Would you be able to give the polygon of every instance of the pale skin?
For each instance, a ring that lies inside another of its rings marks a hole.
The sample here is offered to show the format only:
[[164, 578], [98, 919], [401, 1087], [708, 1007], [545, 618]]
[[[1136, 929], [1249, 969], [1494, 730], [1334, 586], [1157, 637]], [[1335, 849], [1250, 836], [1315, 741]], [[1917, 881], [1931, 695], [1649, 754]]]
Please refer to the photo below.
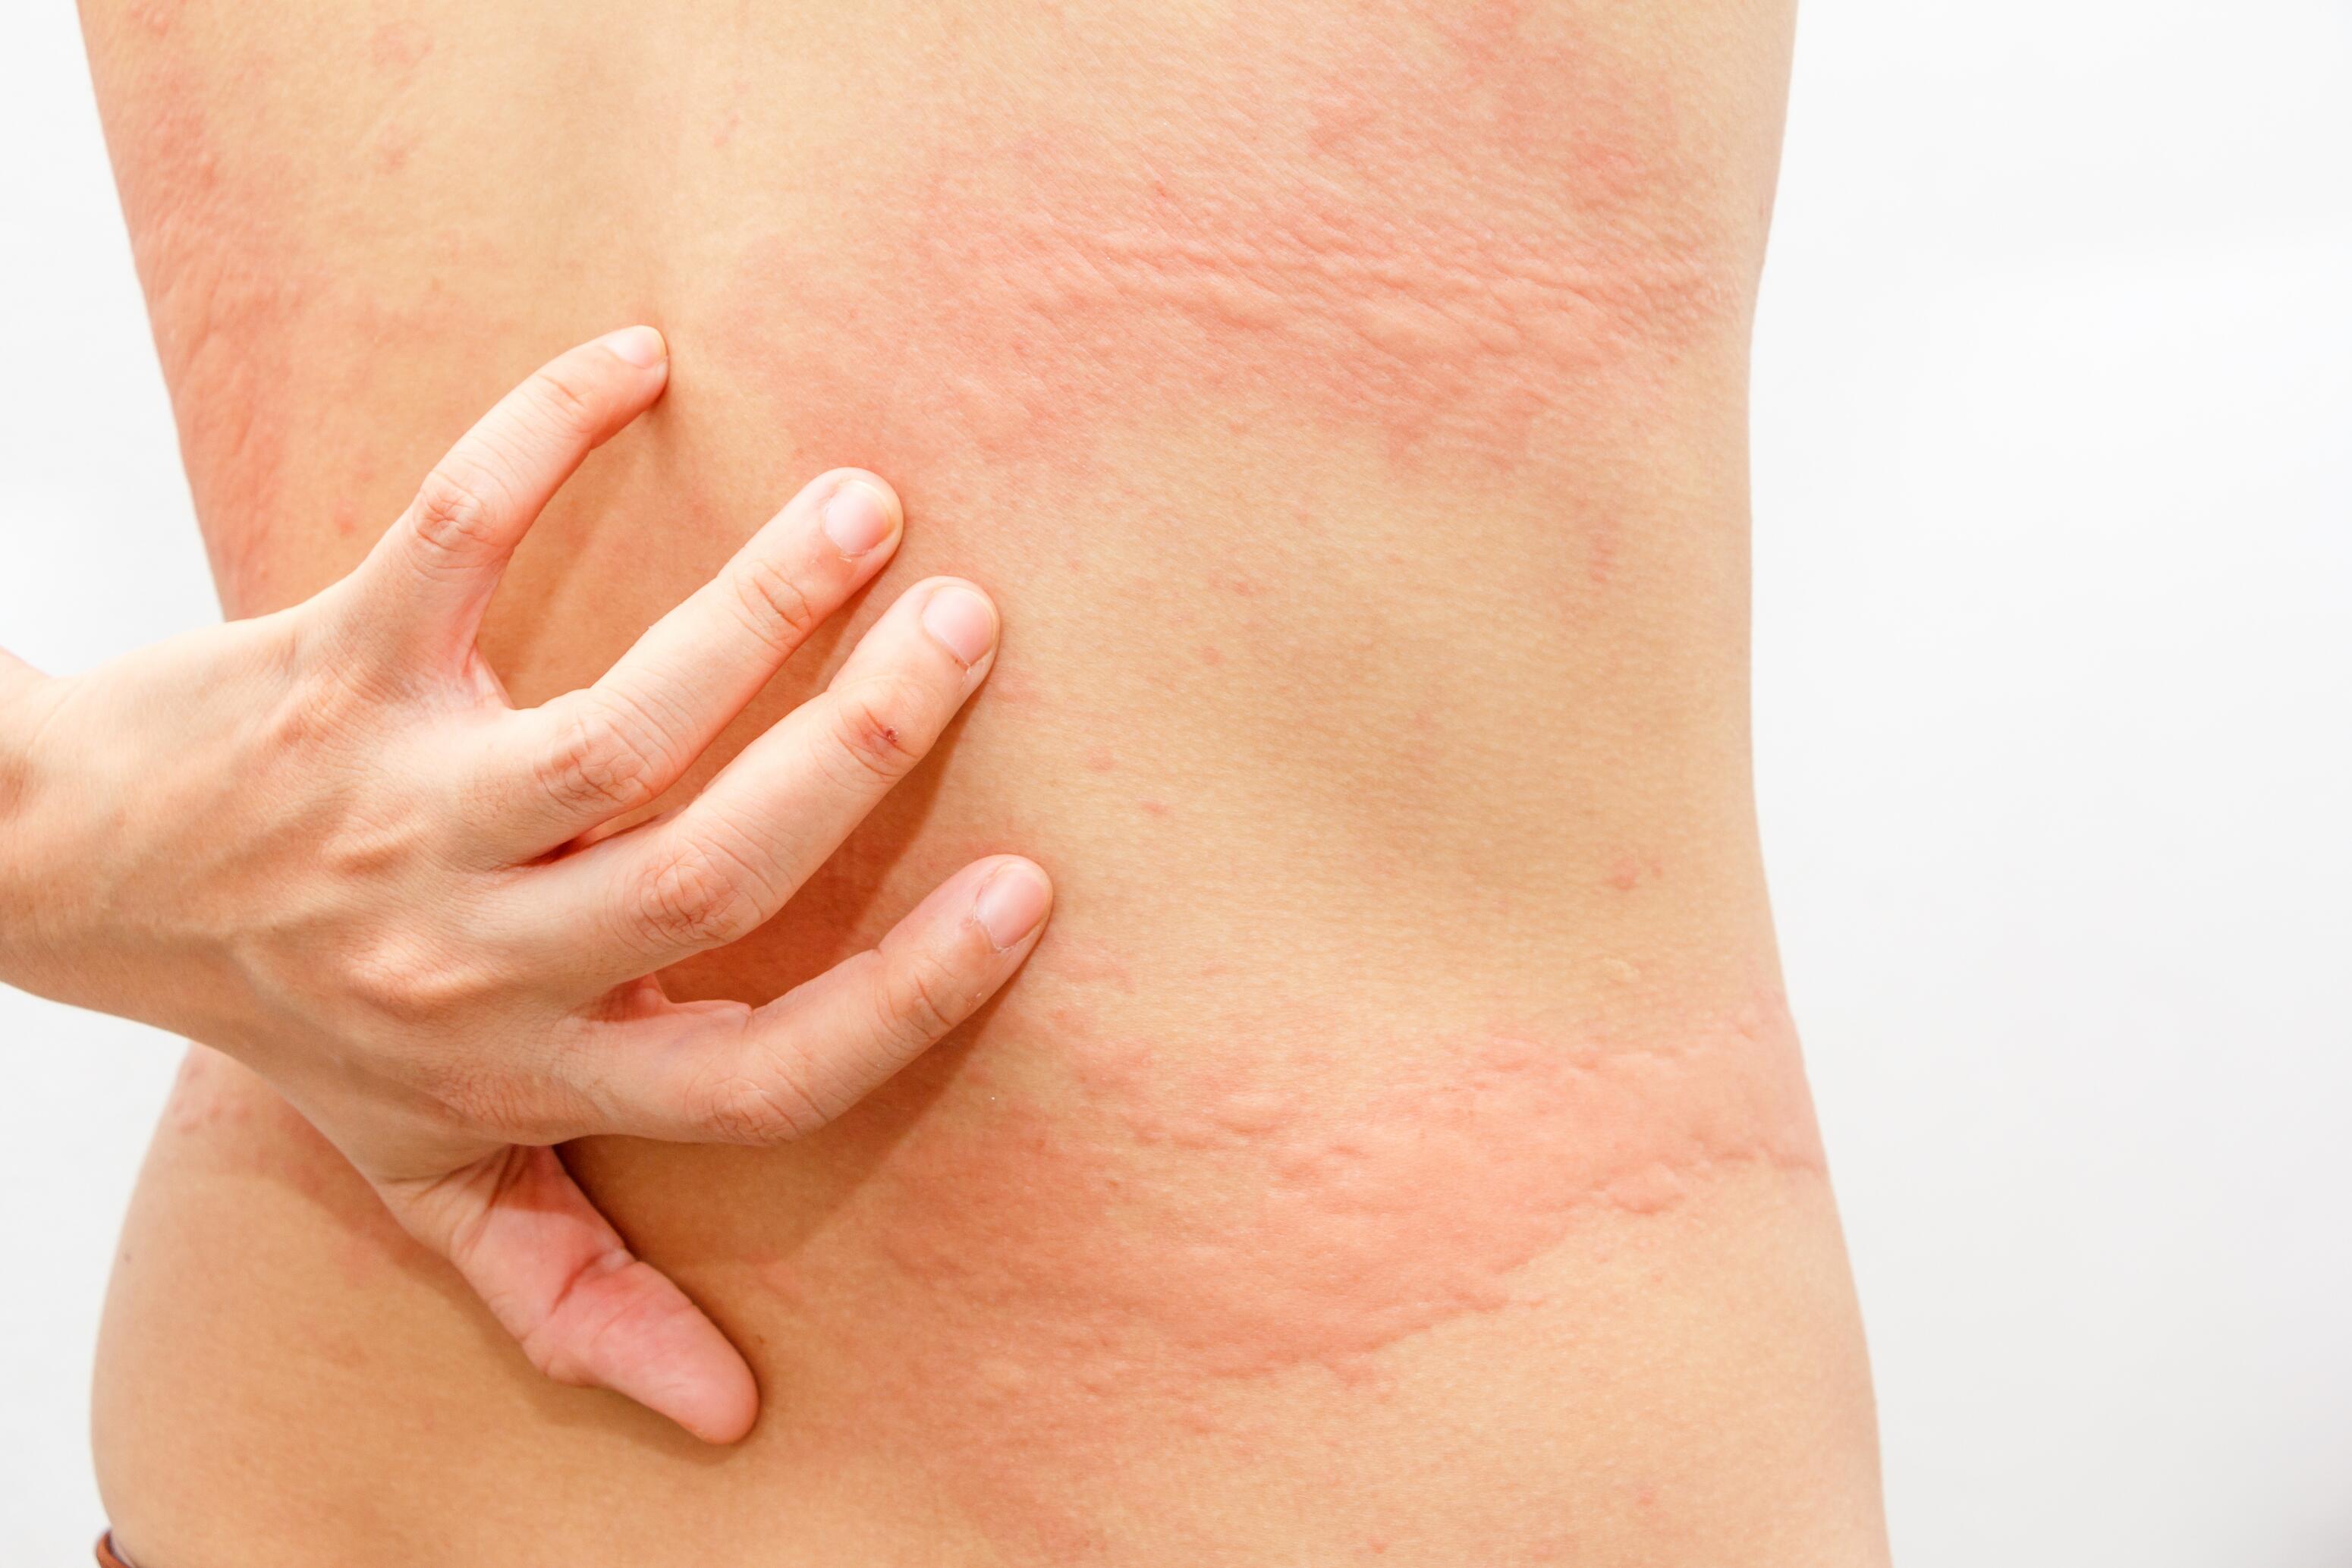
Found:
[[162, 642], [84, 675], [52, 679], [0, 653], [0, 979], [42, 995], [151, 1023], [211, 1044], [262, 1075], [336, 1145], [410, 1234], [452, 1264], [544, 1374], [629, 1396], [709, 1442], [732, 1442], [752, 1427], [759, 1390], [740, 1354], [674, 1282], [638, 1258], [572, 1179], [553, 1145], [595, 1134], [757, 1145], [790, 1141], [829, 1121], [965, 1019], [1017, 970], [1040, 936], [1053, 896], [1044, 871], [1016, 855], [984, 856], [946, 878], [875, 946], [765, 1004], [671, 1000], [654, 972], [743, 936], [774, 915], [930, 746], [990, 671], [998, 612], [971, 583], [939, 577], [910, 587], [867, 632], [828, 688], [773, 726], [683, 806], [647, 815], [804, 639], [887, 563], [904, 530], [897, 496], [874, 474], [839, 469], [816, 478], [593, 685], [518, 709], [476, 645], [482, 616], [524, 531], [585, 456], [662, 397], [669, 362], [659, 333], [632, 327], [562, 354], [503, 400], [445, 456], [359, 570], [294, 608]]

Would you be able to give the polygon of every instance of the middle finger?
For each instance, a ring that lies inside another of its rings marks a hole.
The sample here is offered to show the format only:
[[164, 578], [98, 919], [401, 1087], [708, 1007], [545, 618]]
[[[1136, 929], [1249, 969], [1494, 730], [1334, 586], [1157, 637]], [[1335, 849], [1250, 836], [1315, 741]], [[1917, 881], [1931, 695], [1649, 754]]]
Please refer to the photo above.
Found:
[[742, 937], [773, 916], [886, 793], [925, 756], [990, 668], [999, 625], [992, 603], [969, 582], [940, 578], [910, 588], [867, 632], [827, 689], [781, 720], [719, 773], [694, 800], [672, 815], [593, 844], [518, 879], [533, 905], [527, 920], [551, 945], [545, 959], [599, 986], [614, 985]]
[[595, 684], [513, 716], [496, 749], [483, 791], [497, 802], [479, 816], [485, 846], [508, 863], [528, 860], [652, 801], [677, 781], [812, 632], [887, 562], [900, 534], [899, 506], [887, 484], [862, 470], [835, 470], [812, 482], [700, 589], [660, 620]]

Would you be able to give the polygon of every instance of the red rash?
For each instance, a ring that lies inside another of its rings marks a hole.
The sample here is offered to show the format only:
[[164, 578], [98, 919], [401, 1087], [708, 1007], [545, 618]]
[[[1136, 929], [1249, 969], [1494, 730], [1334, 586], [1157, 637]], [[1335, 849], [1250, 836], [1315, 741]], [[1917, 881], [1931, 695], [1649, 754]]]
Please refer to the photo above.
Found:
[[[1318, 453], [1448, 470], [1578, 473], [1671, 414], [1675, 367], [1744, 335], [1761, 220], [1718, 195], [1736, 178], [1644, 59], [1601, 18], [1492, 0], [1382, 13], [1280, 4], [1122, 16], [1116, 27], [1042, 7], [981, 51], [949, 26], [903, 69], [856, 80], [840, 145], [806, 145], [808, 115], [746, 63], [742, 95], [710, 87], [681, 100], [677, 168], [646, 167], [646, 148], [564, 144], [567, 161], [620, 167], [632, 193], [677, 179], [723, 216], [677, 235], [639, 199], [602, 219], [533, 193], [435, 230], [383, 221], [423, 186], [466, 192], [474, 147], [431, 140], [432, 120], [402, 107], [458, 57], [417, 24], [387, 21], [360, 40], [361, 62], [383, 100], [335, 135], [293, 141], [254, 103], [211, 99], [167, 62], [152, 65], [116, 135], [124, 197], [225, 600], [237, 611], [272, 605], [300, 489], [326, 480], [395, 506], [415, 476], [375, 472], [376, 433], [345, 428], [336, 411], [371, 406], [380, 345], [438, 344], [445, 361], [505, 329], [515, 273], [549, 265], [549, 234], [591, 233], [614, 312], [640, 314], [668, 330], [679, 356], [668, 417], [681, 437], [725, 443], [726, 467], [777, 482], [831, 463], [866, 462], [927, 499], [971, 504], [992, 478], [1090, 473], [1124, 497], [1150, 499], [1150, 449], [1196, 470], [1202, 451], [1314, 431]], [[505, 361], [453, 374], [447, 395], [502, 385]], [[457, 293], [441, 273], [501, 279]], [[283, 68], [249, 43], [257, 77]]]
[[767, 1277], [865, 1386], [845, 1437], [854, 1445], [902, 1444], [991, 1533], [1047, 1544], [1057, 1561], [1091, 1561], [1072, 1489], [1105, 1479], [1125, 1444], [1173, 1429], [1230, 1444], [1254, 1440], [1221, 1416], [1221, 1388], [1235, 1382], [1316, 1374], [1378, 1395], [1383, 1348], [1459, 1319], [1537, 1301], [1522, 1273], [1592, 1216], [1659, 1213], [1717, 1174], [1740, 1168], [1816, 1173], [1822, 1154], [1778, 998], [1741, 1017], [1704, 1025], [1683, 1048], [1543, 1036], [1500, 1024], [1454, 1040], [1354, 1041], [1330, 1061], [1221, 1025], [1217, 1049], [1103, 1033], [1086, 1006], [1063, 1007], [1038, 1028], [1076, 1076], [1072, 1097], [1039, 1098], [979, 1051], [960, 1069], [958, 1116], [917, 1118], [881, 1158], [841, 1221], [857, 1254], [883, 1264], [858, 1292], [828, 1287], [828, 1246], [772, 1265]]
[[1372, 29], [1347, 7], [1242, 6], [1211, 23], [1170, 21], [1146, 49], [1079, 52], [1071, 76], [1037, 66], [1039, 99], [977, 101], [957, 57], [861, 105], [885, 145], [910, 144], [908, 162], [856, 192], [847, 234], [746, 233], [727, 305], [689, 348], [723, 360], [729, 380], [770, 388], [798, 445], [925, 478], [974, 457], [1000, 468], [1087, 468], [1108, 425], [1159, 442], [1180, 434], [1220, 439], [1307, 423], [1359, 433], [1392, 462], [1436, 458], [1508, 466], [1539, 459], [1606, 404], [1622, 421], [1628, 384], [1654, 384], [1695, 339], [1744, 327], [1749, 237], [1707, 220], [1668, 99], [1599, 44], [1532, 31], [1511, 3]]
[[[206, 517], [212, 570], [224, 603], [235, 612], [267, 597], [262, 584], [278, 507], [278, 484], [286, 443], [284, 413], [271, 405], [268, 392], [285, 382], [288, 329], [311, 302], [301, 272], [287, 264], [270, 178], [220, 152], [196, 76], [165, 59], [154, 68], [133, 106], [137, 119], [128, 131], [110, 131], [137, 155], [117, 157], [118, 182], [186, 460], [202, 507], [217, 496], [235, 502], [234, 518]], [[177, 10], [156, 5], [142, 14], [142, 24], [158, 34], [170, 30]]]
[[[1569, 20], [1509, 0], [1419, 13], [1277, 3], [1129, 15], [1101, 37], [1055, 7], [1028, 11], [1028, 54], [978, 61], [950, 45], [854, 87], [856, 132], [834, 167], [782, 131], [803, 105], [757, 90], [677, 106], [685, 232], [668, 232], [651, 134], [600, 148], [592, 119], [563, 127], [566, 166], [628, 162], [627, 206], [552, 221], [518, 187], [516, 227], [446, 238], [454, 277], [540, 277], [561, 236], [593, 235], [594, 287], [667, 329], [678, 355], [671, 398], [651, 423], [672, 531], [609, 536], [646, 553], [709, 548], [718, 530], [693, 523], [698, 461], [738, 488], [853, 462], [975, 517], [1024, 515], [974, 499], [1002, 479], [1076, 475], [1118, 505], [1053, 545], [1085, 583], [1087, 549], [1134, 569], [1133, 541], [1186, 522], [1156, 488], [1159, 457], [1190, 474], [1251, 441], [1348, 477], [1364, 451], [1490, 496], [1531, 471], [1547, 511], [1677, 407], [1669, 382], [1683, 358], [1743, 334], [1761, 221], [1717, 199], [1737, 178], [1601, 16]], [[1270, 1381], [1378, 1390], [1391, 1345], [1537, 1303], [1532, 1268], [1584, 1226], [1665, 1210], [1718, 1174], [1820, 1168], [1793, 1040], [1776, 998], [1745, 1018], [1696, 1017], [1667, 1049], [1549, 1017], [1361, 1037], [1227, 1003], [1281, 963], [1235, 952], [1233, 977], [1182, 976], [1090, 935], [1077, 903], [967, 1054], [926, 1060], [820, 1146], [849, 1177], [839, 1210], [812, 1209], [802, 1241], [751, 1255], [808, 1335], [771, 1348], [793, 1378], [847, 1383], [836, 1453], [900, 1456], [987, 1531], [1080, 1563], [1093, 1552], [1081, 1490], [1170, 1429], [1245, 1447], [1266, 1432], [1231, 1425], [1223, 1391]], [[327, 410], [372, 407], [361, 344], [501, 340], [479, 298], [377, 264], [414, 238], [354, 229], [325, 267], [280, 159], [224, 163], [198, 94], [160, 71], [128, 129], [123, 191], [227, 602], [266, 605], [302, 518], [282, 516]], [[903, 840], [856, 840], [798, 908], [856, 915]], [[991, 677], [987, 710], [1032, 718], [1087, 674], [1010, 660]], [[436, 165], [385, 122], [348, 153], [348, 189]], [[381, 78], [427, 76], [465, 52], [389, 25], [367, 43]], [[1148, 742], [1115, 733], [1076, 752], [1082, 770], [1158, 789]], [[1281, 620], [1290, 583], [1210, 559], [1196, 580]], [[1590, 584], [1637, 575], [1640, 536], [1612, 513], [1590, 534]], [[1399, 770], [1447, 779], [1442, 730], [1426, 706], [1396, 745]], [[1254, 625], [1218, 627], [1188, 647], [1201, 665], [1265, 656]], [[770, 1390], [775, 1430], [822, 1445], [834, 1434], [785, 1390]], [[330, 456], [347, 490], [389, 486], [358, 440]], [[1601, 869], [1603, 886], [1631, 894], [1662, 870], [1631, 855]], [[567, 559], [583, 596], [623, 575], [578, 552]], [[1113, 1016], [1188, 1009], [1181, 1039]], [[1175, 808], [1122, 786], [1118, 799], [1152, 819]], [[949, 1103], [887, 1118], [924, 1085]]]
[[[1069, 1032], [1088, 1109], [1080, 1120], [1024, 1110], [1008, 1094], [1000, 1124], [961, 1131], [937, 1147], [919, 1127], [889, 1167], [905, 1207], [885, 1247], [911, 1278], [949, 1290], [981, 1319], [1023, 1319], [1013, 1354], [1062, 1354], [1097, 1362], [1151, 1364], [1176, 1352], [1188, 1375], [1247, 1376], [1313, 1362], [1336, 1368], [1450, 1317], [1507, 1304], [1510, 1272], [1559, 1243], [1577, 1211], [1595, 1207], [1647, 1213], [1672, 1206], [1690, 1179], [1735, 1162], [1811, 1168], [1819, 1162], [1808, 1110], [1780, 1040], [1738, 1034], [1679, 1053], [1559, 1043], [1498, 1031], [1420, 1051], [1370, 1089], [1326, 1093], [1294, 1063], [1252, 1067], [1241, 1051], [1210, 1061]], [[1164, 1199], [1142, 1176], [1159, 1159], [1184, 1165], [1185, 1187]]]

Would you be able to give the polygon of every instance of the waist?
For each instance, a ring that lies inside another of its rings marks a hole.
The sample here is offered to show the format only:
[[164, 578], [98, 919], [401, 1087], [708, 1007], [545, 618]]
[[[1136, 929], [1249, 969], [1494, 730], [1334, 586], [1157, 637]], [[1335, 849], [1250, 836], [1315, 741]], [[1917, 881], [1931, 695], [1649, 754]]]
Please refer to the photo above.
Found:
[[[909, 539], [893, 577], [759, 699], [711, 764], [814, 687], [900, 577], [954, 570], [991, 587], [1007, 628], [996, 671], [948, 739], [762, 933], [664, 977], [673, 995], [766, 998], [868, 943], [942, 875], [982, 852], [1020, 851], [1055, 874], [1056, 919], [1024, 972], [982, 1016], [816, 1138], [759, 1154], [600, 1140], [565, 1157], [638, 1251], [680, 1281], [748, 1355], [763, 1388], [762, 1426], [727, 1454], [700, 1451], [630, 1406], [537, 1379], [455, 1282], [408, 1248], [339, 1159], [257, 1082], [203, 1053], [164, 1122], [129, 1225], [100, 1358], [100, 1468], [123, 1543], [151, 1568], [250, 1565], [370, 1520], [385, 1561], [495, 1562], [519, 1534], [581, 1557], [663, 1565], [712, 1556], [776, 1564], [1545, 1561], [1565, 1517], [1703, 1473], [1675, 1518], [1738, 1517], [1706, 1495], [1740, 1466], [1689, 1459], [1677, 1434], [1704, 1420], [1724, 1454], [1762, 1442], [1704, 1392], [1762, 1333], [1795, 1345], [1850, 1322], [1826, 1184], [1776, 967], [1747, 797], [1736, 515], [1603, 508], [1540, 471], [1484, 483], [1466, 541], [1445, 487], [1293, 475], [1265, 452], [1224, 462], [1171, 436], [1168, 449], [1025, 495], [1003, 468], [875, 465], [907, 488]], [[491, 660], [521, 702], [583, 683], [722, 559], [773, 500], [752, 442], [713, 410], [753, 394], [715, 377], [696, 403], [684, 333], [673, 427], [619, 443], [532, 535], [487, 632]], [[327, 529], [248, 531], [212, 525], [267, 605], [324, 581], [362, 544]], [[1743, 1291], [1772, 1298], [1728, 1338], [1694, 1303]], [[1805, 1401], [1801, 1422], [1867, 1423], [1866, 1394]], [[1677, 1373], [1599, 1396], [1666, 1339]]]
[[[1258, 1561], [1283, 1541], [1322, 1562], [1379, 1561], [1378, 1539], [1506, 1540], [1514, 1561], [1590, 1483], [1585, 1463], [1661, 1485], [1681, 1461], [1650, 1451], [1660, 1392], [1601, 1394], [1695, 1280], [1739, 1278], [1763, 1257], [1774, 1286], [1742, 1316], [1810, 1333], [1822, 1303], [1784, 1299], [1790, 1250], [1836, 1261], [1827, 1194], [1793, 1042], [1767, 983], [1727, 1010], [1696, 1009], [1673, 1030], [1655, 1006], [1609, 1008], [1444, 967], [1422, 991], [1370, 977], [1354, 997], [1307, 994], [1262, 955], [1203, 971], [1182, 995], [1149, 987], [1157, 961], [1122, 962], [1108, 946], [1065, 962], [813, 1140], [782, 1151], [686, 1150], [621, 1141], [572, 1145], [566, 1157], [641, 1251], [677, 1276], [750, 1355], [764, 1392], [761, 1427], [737, 1450], [705, 1452], [623, 1402], [539, 1382], [458, 1288], [404, 1242], [336, 1156], [262, 1085], [199, 1049], [173, 1099], [127, 1229], [100, 1356], [99, 1447], [102, 1483], [135, 1558], [173, 1568], [246, 1561], [379, 1519], [385, 1562], [455, 1539], [488, 1563], [515, 1529], [631, 1562], [899, 1563]], [[1328, 1484], [1337, 1466], [1378, 1503], [1368, 1521]], [[1700, 1370], [1663, 1398], [1714, 1408]], [[1693, 1342], [1701, 1360], [1746, 1354], [1709, 1334]]]

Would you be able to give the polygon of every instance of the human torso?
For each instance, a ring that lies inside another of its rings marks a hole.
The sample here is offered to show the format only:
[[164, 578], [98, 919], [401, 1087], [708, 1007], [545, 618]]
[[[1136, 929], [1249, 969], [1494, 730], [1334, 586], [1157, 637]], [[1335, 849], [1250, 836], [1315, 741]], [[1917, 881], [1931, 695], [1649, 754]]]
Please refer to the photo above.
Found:
[[[1006, 624], [999, 667], [948, 741], [766, 932], [667, 977], [677, 994], [767, 998], [856, 947], [973, 854], [1015, 849], [1050, 866], [1062, 891], [1050, 936], [997, 1005], [830, 1130], [771, 1153], [597, 1142], [566, 1156], [633, 1241], [704, 1301], [761, 1375], [764, 1417], [740, 1448], [706, 1451], [614, 1398], [541, 1383], [458, 1287], [402, 1241], [334, 1155], [254, 1080], [200, 1052], [173, 1100], [128, 1227], [100, 1363], [100, 1474], [126, 1544], [168, 1568], [289, 1563], [1445, 1563], [1866, 1561], [1876, 1529], [1867, 1394], [1818, 1145], [1776, 973], [1746, 779], [1744, 370], [1778, 124], [1786, 16], [1723, 4], [1632, 17], [1614, 6], [294, 6], [94, 0], [84, 5], [101, 102], [207, 542], [230, 613], [290, 603], [349, 569], [472, 414], [549, 352], [631, 319], [660, 325], [675, 355], [667, 399], [568, 487], [519, 558], [486, 645], [520, 702], [586, 682], [817, 469], [869, 465], [907, 497], [908, 543], [851, 629], [907, 580], [950, 570], [989, 586]], [[730, 744], [808, 693], [839, 653], [827, 637], [770, 689]]]

